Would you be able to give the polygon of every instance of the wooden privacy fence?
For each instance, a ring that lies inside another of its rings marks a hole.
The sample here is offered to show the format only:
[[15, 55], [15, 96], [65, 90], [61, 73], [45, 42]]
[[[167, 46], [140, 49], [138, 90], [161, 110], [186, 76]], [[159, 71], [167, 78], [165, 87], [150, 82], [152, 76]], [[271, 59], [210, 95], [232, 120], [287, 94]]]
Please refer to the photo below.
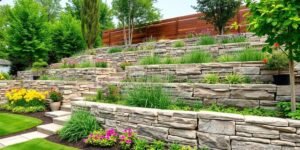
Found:
[[[217, 33], [212, 25], [203, 20], [199, 19], [202, 15], [201, 13], [179, 17], [163, 20], [156, 22], [149, 26], [139, 29], [135, 29], [133, 37], [133, 43], [139, 43], [144, 41], [149, 38], [160, 39], [171, 39], [184, 38], [191, 34], [209, 34], [213, 35], [217, 34]], [[229, 21], [226, 28], [226, 33], [237, 33], [246, 32], [246, 20], [244, 14], [248, 12], [248, 8], [242, 7], [234, 18]], [[112, 30], [108, 30], [103, 33], [103, 43], [106, 45], [122, 45], [124, 42], [123, 29], [114, 29]], [[230, 29], [230, 27], [233, 22], [237, 22], [240, 26], [239, 30]]]

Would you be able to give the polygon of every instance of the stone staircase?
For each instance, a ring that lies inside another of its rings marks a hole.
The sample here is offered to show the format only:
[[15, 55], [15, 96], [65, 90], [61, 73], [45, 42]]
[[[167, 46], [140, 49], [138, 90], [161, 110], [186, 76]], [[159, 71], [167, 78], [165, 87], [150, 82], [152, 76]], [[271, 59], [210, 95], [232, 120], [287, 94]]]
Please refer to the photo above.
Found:
[[37, 126], [37, 131], [41, 133], [45, 134], [49, 136], [56, 134], [60, 129], [62, 129], [64, 124], [69, 120], [71, 115], [71, 111], [67, 111], [61, 110], [59, 111], [47, 112], [46, 111], [45, 116], [49, 117], [53, 119], [53, 123]]

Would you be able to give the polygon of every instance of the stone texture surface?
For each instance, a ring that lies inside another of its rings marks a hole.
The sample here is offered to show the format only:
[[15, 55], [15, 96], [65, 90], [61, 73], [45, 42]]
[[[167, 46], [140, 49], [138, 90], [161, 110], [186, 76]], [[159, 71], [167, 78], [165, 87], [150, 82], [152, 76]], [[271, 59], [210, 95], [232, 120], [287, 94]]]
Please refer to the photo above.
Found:
[[[201, 147], [206, 146], [210, 149], [227, 150], [285, 150], [300, 149], [300, 134], [299, 121], [295, 120], [265, 117], [247, 116], [233, 114], [213, 112], [203, 111], [198, 112], [162, 110], [154, 109], [129, 107], [125, 106], [78, 101], [76, 102], [72, 102], [72, 107], [90, 107], [91, 112], [95, 115], [100, 122], [102, 122], [104, 127], [109, 128], [117, 128], [118, 132], [130, 127], [139, 134], [139, 137], [152, 141], [156, 139], [171, 143], [176, 143], [193, 146]], [[135, 121], [130, 120], [130, 116], [136, 117]]]

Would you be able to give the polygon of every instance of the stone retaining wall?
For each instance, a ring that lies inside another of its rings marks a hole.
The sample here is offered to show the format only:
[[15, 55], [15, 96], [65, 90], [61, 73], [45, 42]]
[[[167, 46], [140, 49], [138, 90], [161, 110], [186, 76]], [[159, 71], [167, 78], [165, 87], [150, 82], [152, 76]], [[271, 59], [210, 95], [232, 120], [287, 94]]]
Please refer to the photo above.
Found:
[[[75, 61], [75, 62], [88, 61], [94, 61], [98, 59], [105, 61], [109, 63], [111, 67], [119, 67], [121, 63], [125, 62], [129, 62], [133, 64], [137, 64], [138, 61], [143, 58], [147, 56], [155, 55], [163, 57], [164, 56], [178, 57], [182, 56], [187, 53], [197, 50], [201, 49], [210, 52], [214, 57], [221, 55], [225, 53], [230, 53], [240, 51], [244, 49], [246, 47], [254, 47], [261, 48], [266, 44], [262, 43], [252, 43], [246, 42], [244, 43], [239, 43], [221, 44], [202, 46], [190, 46], [179, 48], [173, 48], [173, 47], [157, 49], [149, 50], [144, 50], [128, 52], [123, 52], [108, 54], [110, 53], [103, 53], [95, 55], [84, 55], [76, 57], [63, 59], [62, 62]], [[51, 68], [56, 68], [54, 67], [59, 66], [59, 64], [53, 64], [52, 63]]]
[[56, 88], [62, 93], [64, 98], [64, 102], [69, 102], [71, 98], [77, 97], [81, 96], [81, 92], [88, 92], [95, 87], [94, 83], [90, 82], [69, 81], [43, 81], [23, 80], [25, 81], [19, 80], [12, 80], [8, 81], [0, 81], [0, 101], [4, 101], [5, 99], [5, 94], [7, 90], [14, 88], [20, 88], [35, 89], [41, 91], [47, 91], [51, 89], [52, 88]]
[[18, 72], [18, 79], [25, 80], [33, 80], [34, 75], [35, 76], [39, 76], [44, 75], [53, 76], [62, 80], [72, 80], [72, 81], [76, 80], [76, 81], [80, 80], [85, 81], [100, 82], [108, 77], [112, 74], [116, 73], [116, 70], [112, 68], [69, 68], [65, 69], [48, 69], [44, 71], [38, 73], [30, 71], [22, 71]]
[[[227, 74], [237, 73], [245, 76], [250, 78], [254, 83], [273, 83], [273, 75], [284, 74], [288, 74], [288, 71], [278, 71], [268, 70], [265, 66], [265, 64], [259, 61], [260, 62], [241, 62], [219, 63], [192, 64], [186, 64], [164, 65], [152, 65], [130, 66], [126, 67], [126, 73], [128, 79], [136, 79], [145, 77], [150, 76], [160, 76], [163, 78], [170, 77], [174, 78], [174, 82], [198, 82], [202, 81], [204, 76], [207, 74], [214, 73], [219, 74], [223, 79]], [[300, 68], [296, 68], [296, 82], [300, 84]]]
[[127, 128], [131, 128], [137, 133], [139, 137], [144, 138], [151, 141], [155, 139], [164, 141], [170, 143], [176, 143], [200, 147], [206, 146], [211, 149], [222, 150], [293, 150], [300, 149], [300, 121], [296, 120], [276, 118], [267, 117], [247, 116], [232, 114], [212, 112], [203, 111], [197, 112], [163, 110], [143, 108], [139, 108], [108, 104], [87, 102], [72, 102], [72, 108], [87, 108], [96, 116], [98, 121], [106, 128], [116, 128], [119, 132]]
[[[289, 93], [289, 88], [285, 86], [281, 86], [277, 87], [276, 85], [268, 84], [239, 84], [235, 85], [223, 84], [213, 84], [191, 83], [167, 83], [159, 84], [151, 83], [147, 84], [143, 83], [127, 83], [111, 82], [106, 85], [102, 85], [101, 90], [107, 93], [107, 85], [115, 85], [120, 88], [121, 93], [127, 93], [129, 89], [143, 85], [150, 86], [156, 85], [160, 85], [166, 92], [168, 94], [175, 99], [179, 99], [192, 104], [201, 102], [206, 105], [211, 105], [209, 104], [215, 103], [228, 106], [247, 107], [255, 108], [253, 107], [269, 108], [274, 109], [278, 101], [288, 100], [290, 98]], [[298, 84], [297, 89], [298, 100], [300, 100], [300, 87]]]

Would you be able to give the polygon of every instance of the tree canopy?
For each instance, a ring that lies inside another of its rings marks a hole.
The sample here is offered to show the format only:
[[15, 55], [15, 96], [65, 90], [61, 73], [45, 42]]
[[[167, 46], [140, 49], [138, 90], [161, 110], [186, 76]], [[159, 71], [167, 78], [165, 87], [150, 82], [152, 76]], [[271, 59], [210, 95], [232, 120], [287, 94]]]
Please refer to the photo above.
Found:
[[261, 36], [267, 35], [267, 40], [265, 41], [269, 44], [262, 50], [272, 52], [274, 45], [279, 48], [288, 56], [290, 61], [289, 66], [291, 86], [291, 91], [292, 110], [294, 111], [296, 110], [295, 85], [294, 78], [295, 80], [294, 71], [294, 61], [300, 61], [300, 7], [300, 0], [261, 0], [259, 1], [247, 0], [247, 5], [250, 9], [249, 22], [249, 30], [255, 33], [256, 35]]
[[123, 28], [124, 39], [125, 45], [130, 45], [132, 44], [133, 34], [134, 30], [137, 26], [146, 25], [154, 21], [156, 21], [160, 19], [160, 13], [158, 9], [154, 7], [154, 2], [155, 4], [156, 0], [130, 0], [126, 1], [122, 0], [113, 0], [112, 2], [112, 6], [114, 15], [118, 18], [119, 22], [119, 23]]
[[217, 30], [219, 34], [223, 34], [226, 24], [229, 20], [235, 16], [241, 4], [241, 0], [197, 0], [197, 6], [193, 6], [194, 9], [204, 14], [203, 18], [201, 18], [214, 25], [215, 29]]

